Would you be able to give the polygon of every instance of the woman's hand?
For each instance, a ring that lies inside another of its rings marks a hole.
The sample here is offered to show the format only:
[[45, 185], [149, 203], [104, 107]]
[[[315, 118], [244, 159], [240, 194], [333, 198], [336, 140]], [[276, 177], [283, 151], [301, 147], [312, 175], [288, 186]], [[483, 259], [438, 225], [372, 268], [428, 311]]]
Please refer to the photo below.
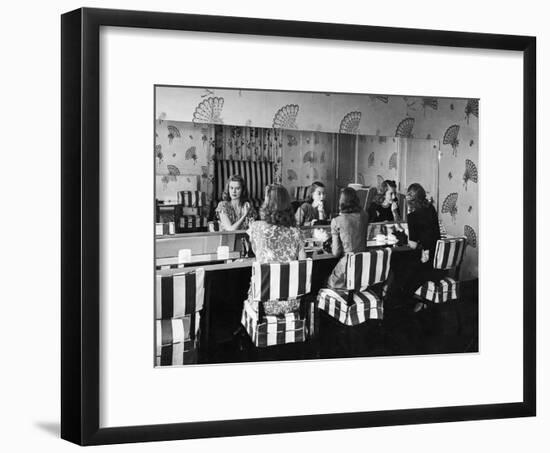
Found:
[[248, 214], [250, 210], [250, 204], [249, 202], [245, 202], [242, 212], [243, 212], [243, 217], [246, 217]]
[[319, 220], [325, 220], [326, 215], [325, 213], [324, 206], [324, 202], [322, 201], [321, 200], [318, 204], [318, 206]]
[[429, 250], [423, 250], [421, 256], [421, 262], [424, 263], [428, 262], [429, 258], [430, 252]]

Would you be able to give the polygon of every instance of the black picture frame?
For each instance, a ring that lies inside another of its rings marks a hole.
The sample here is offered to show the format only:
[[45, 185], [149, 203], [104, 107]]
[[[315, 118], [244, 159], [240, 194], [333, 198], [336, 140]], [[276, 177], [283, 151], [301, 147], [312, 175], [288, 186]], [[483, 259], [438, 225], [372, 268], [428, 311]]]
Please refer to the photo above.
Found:
[[[321, 430], [534, 416], [536, 412], [536, 187], [534, 183], [536, 174], [536, 37], [411, 29], [199, 15], [83, 8], [62, 15], [61, 65], [62, 81], [61, 115], [62, 119], [61, 144], [62, 257], [61, 306], [61, 438], [78, 444], [89, 445]], [[523, 53], [523, 163], [524, 167], [523, 210], [523, 400], [510, 403], [313, 415], [103, 428], [99, 426], [100, 402], [99, 306], [100, 286], [99, 234], [100, 226], [99, 128], [100, 124], [99, 95], [100, 57], [99, 34], [101, 26], [216, 32], [268, 36], [308, 38], [519, 51]]]

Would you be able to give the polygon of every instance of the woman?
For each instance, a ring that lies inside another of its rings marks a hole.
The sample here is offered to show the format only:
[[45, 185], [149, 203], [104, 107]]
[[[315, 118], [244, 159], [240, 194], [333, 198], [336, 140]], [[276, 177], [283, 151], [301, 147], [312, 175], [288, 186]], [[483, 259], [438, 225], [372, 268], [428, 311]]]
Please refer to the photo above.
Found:
[[[426, 197], [426, 192], [420, 184], [414, 183], [409, 186], [406, 196], [409, 212], [407, 217], [409, 236], [408, 245], [414, 251], [407, 260], [400, 262], [393, 273], [393, 281], [390, 287], [390, 294], [403, 297], [408, 300], [412, 297], [414, 293], [425, 281], [439, 278], [442, 272], [433, 269], [433, 260], [437, 241], [440, 239], [440, 232], [437, 213], [430, 201]], [[424, 304], [418, 302], [414, 308], [415, 313], [424, 308]]]
[[297, 226], [312, 225], [321, 220], [322, 221], [330, 219], [330, 213], [328, 208], [325, 204], [326, 193], [324, 184], [316, 180], [310, 187], [308, 201], [304, 202], [297, 210], [295, 215]]
[[359, 199], [355, 190], [351, 188], [346, 188], [341, 191], [339, 202], [339, 215], [331, 221], [332, 249], [332, 254], [341, 258], [335, 267], [328, 280], [328, 286], [334, 288], [344, 288], [346, 284], [345, 278], [347, 257], [344, 254], [362, 252], [366, 250], [368, 223], [369, 219], [367, 213], [361, 208]]
[[397, 188], [395, 181], [390, 180], [386, 180], [381, 184], [379, 196], [371, 203], [368, 209], [369, 219], [371, 222], [400, 221], [400, 212], [398, 207], [396, 194]]
[[220, 231], [231, 231], [248, 228], [251, 221], [257, 218], [257, 214], [250, 202], [244, 179], [239, 175], [233, 175], [228, 180], [226, 184], [226, 188], [222, 195], [222, 201], [220, 201], [216, 209], [216, 212], [220, 220]]
[[[266, 187], [264, 202], [260, 210], [260, 221], [252, 223], [247, 233], [250, 237], [251, 245], [256, 257], [256, 261], [261, 263], [278, 262], [286, 262], [306, 258], [303, 233], [296, 227], [291, 205], [291, 200], [287, 190], [281, 185], [270, 185]], [[296, 298], [286, 301], [272, 301], [263, 303], [267, 315], [278, 315], [287, 313], [299, 309], [299, 302]]]

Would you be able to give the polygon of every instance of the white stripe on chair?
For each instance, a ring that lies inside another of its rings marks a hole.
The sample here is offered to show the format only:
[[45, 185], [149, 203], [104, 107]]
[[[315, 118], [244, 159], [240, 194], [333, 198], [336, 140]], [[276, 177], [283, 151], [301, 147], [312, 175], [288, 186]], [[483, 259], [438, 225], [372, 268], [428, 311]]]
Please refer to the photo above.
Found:
[[270, 300], [278, 300], [280, 297], [280, 284], [281, 276], [280, 278], [281, 266], [279, 263], [274, 264], [270, 266]]

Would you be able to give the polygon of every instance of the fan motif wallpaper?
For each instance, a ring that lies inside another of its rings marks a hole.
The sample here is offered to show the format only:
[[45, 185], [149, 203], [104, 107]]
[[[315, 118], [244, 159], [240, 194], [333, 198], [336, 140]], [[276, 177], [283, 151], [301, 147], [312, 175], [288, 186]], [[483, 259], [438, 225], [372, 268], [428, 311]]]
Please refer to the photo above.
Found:
[[[260, 138], [245, 128], [283, 129], [280, 145], [271, 145], [282, 153], [274, 157], [276, 180], [288, 186], [292, 194], [292, 187], [306, 185], [313, 180], [333, 177], [330, 135], [321, 133], [355, 133], [378, 136], [381, 143], [389, 137], [405, 137], [440, 140], [441, 146], [440, 171], [440, 216], [449, 235], [466, 235], [469, 243], [463, 265], [464, 279], [477, 278], [479, 239], [478, 231], [479, 129], [479, 100], [473, 99], [399, 96], [375, 94], [364, 95], [193, 88], [164, 87], [157, 89], [154, 151], [157, 175], [166, 176], [167, 184], [179, 175], [197, 174], [200, 179], [201, 189], [212, 194], [213, 161], [215, 157], [214, 124], [243, 126], [242, 134], [256, 141]], [[382, 161], [379, 173], [383, 175], [395, 171], [396, 160], [390, 155], [381, 157], [368, 155], [363, 157], [367, 168], [376, 166]]]

